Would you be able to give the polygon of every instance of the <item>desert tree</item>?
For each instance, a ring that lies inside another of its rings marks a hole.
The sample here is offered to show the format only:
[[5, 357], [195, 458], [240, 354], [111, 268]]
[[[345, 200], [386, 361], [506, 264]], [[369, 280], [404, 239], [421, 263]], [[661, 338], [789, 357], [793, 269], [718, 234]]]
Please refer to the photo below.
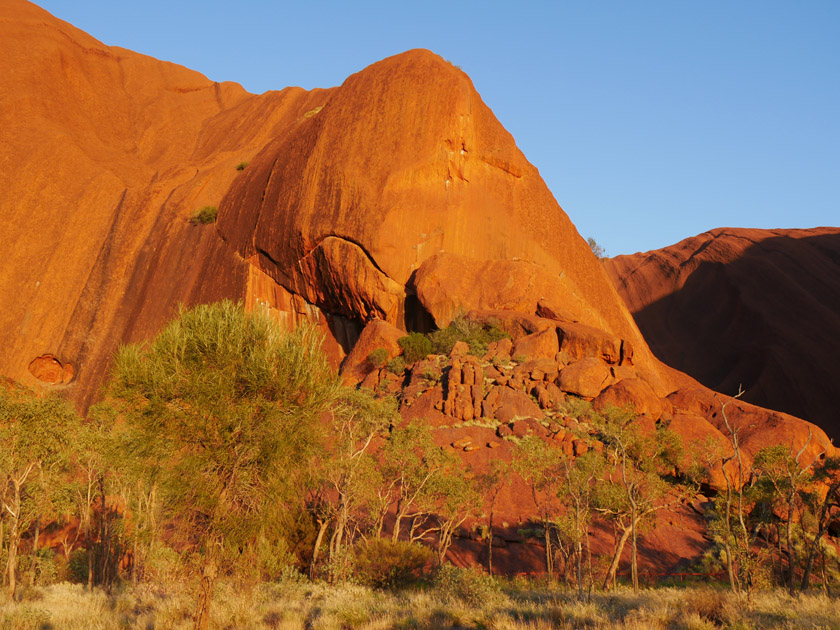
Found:
[[400, 539], [404, 521], [410, 521], [408, 536], [410, 541], [418, 541], [424, 538], [426, 531], [422, 526], [430, 516], [428, 509], [432, 502], [438, 477], [447, 467], [449, 456], [433, 442], [429, 426], [416, 420], [403, 427], [395, 428], [380, 451], [383, 485], [379, 492], [380, 497], [377, 529], [381, 530], [381, 526], [388, 509], [393, 506], [395, 516], [391, 538], [394, 543]]
[[39, 396], [27, 388], [13, 384], [2, 384], [0, 390], [0, 506], [8, 520], [9, 526], [5, 573], [8, 593], [13, 597], [17, 587], [17, 571], [21, 536], [33, 523], [42, 517], [57, 485], [64, 483], [71, 460], [71, 449], [81, 425], [79, 417], [69, 404], [56, 396]]
[[[452, 543], [453, 536], [466, 519], [480, 511], [482, 503], [481, 493], [471, 469], [455, 456], [448, 453], [443, 453], [443, 465], [434, 478], [432, 484], [420, 503], [428, 514], [432, 515], [431, 524], [423, 529], [421, 537], [425, 538], [430, 535], [437, 535], [437, 547], [438, 561], [441, 566]], [[413, 525], [410, 538], [417, 539], [418, 528]]]
[[584, 549], [585, 547], [588, 579], [588, 588], [591, 592], [593, 582], [592, 575], [591, 548], [589, 537], [589, 528], [592, 519], [596, 488], [604, 473], [605, 461], [601, 453], [594, 450], [590, 450], [576, 458], [566, 458], [562, 460], [563, 471], [561, 483], [557, 491], [559, 498], [566, 504], [565, 529], [574, 549], [576, 576], [579, 599], [584, 597]]
[[745, 589], [749, 600], [752, 596], [759, 559], [755, 546], [759, 535], [771, 516], [767, 509], [769, 505], [763, 496], [763, 489], [755, 485], [754, 470], [742, 451], [740, 436], [742, 428], [730, 416], [728, 407], [745, 393], [741, 386], [735, 395], [724, 400], [716, 393], [715, 398], [720, 406], [721, 417], [726, 428], [725, 436], [729, 442], [730, 452], [724, 454], [720, 461], [721, 469], [726, 484], [725, 499], [722, 505], [716, 507], [722, 527], [718, 523], [724, 543], [727, 572], [731, 590], [739, 594]]
[[[809, 505], [813, 514], [815, 531], [807, 546], [807, 554], [800, 589], [803, 593], [808, 589], [814, 561], [817, 552], [821, 547], [821, 541], [831, 522], [840, 511], [840, 457], [832, 456], [823, 458], [814, 468], [813, 475], [814, 486], [804, 499]], [[823, 554], [823, 566], [825, 562]]]
[[487, 564], [488, 574], [493, 575], [493, 548], [495, 512], [497, 500], [503, 488], [511, 483], [511, 466], [506, 462], [495, 458], [490, 464], [488, 470], [475, 478], [478, 489], [484, 500], [488, 510], [487, 517], [488, 521], [487, 544]]
[[348, 571], [349, 549], [361, 524], [365, 526], [376, 500], [376, 490], [381, 484], [381, 478], [373, 453], [375, 440], [389, 428], [396, 418], [396, 404], [391, 398], [377, 399], [368, 391], [343, 387], [328, 416], [325, 439], [321, 441], [323, 450], [316, 458], [309, 470], [316, 475], [313, 491], [318, 500], [309, 499], [308, 504], [314, 507], [314, 516], [318, 524], [318, 532], [313, 549], [310, 573], [314, 570], [325, 534], [331, 525], [333, 530], [329, 543], [331, 578], [344, 578]]
[[563, 505], [558, 494], [558, 490], [562, 484], [566, 470], [567, 457], [561, 448], [549, 444], [535, 436], [528, 436], [517, 445], [513, 457], [513, 469], [525, 480], [531, 491], [531, 496], [540, 519], [544, 541], [547, 573], [552, 580], [555, 572], [555, 546], [565, 557], [564, 540], [558, 536], [557, 521], [563, 511]]
[[218, 571], [241, 555], [290, 502], [297, 501], [296, 473], [316, 449], [319, 416], [333, 404], [340, 387], [321, 350], [321, 335], [306, 325], [291, 333], [282, 332], [264, 313], [247, 313], [241, 305], [225, 301], [184, 310], [151, 343], [123, 346], [116, 353], [106, 396], [125, 423], [125, 457], [134, 459], [150, 487], [156, 486], [163, 516], [179, 527], [202, 559], [199, 594], [195, 616], [195, 628], [207, 629], [211, 596]]
[[795, 594], [796, 588], [794, 580], [797, 563], [797, 552], [794, 543], [794, 515], [797, 510], [801, 513], [803, 505], [803, 492], [810, 479], [812, 462], [805, 464], [800, 461], [812, 438], [811, 430], [800, 450], [794, 455], [790, 447], [786, 445], [776, 445], [763, 448], [755, 455], [753, 467], [758, 476], [758, 481], [768, 486], [768, 493], [775, 512], [779, 514], [784, 525], [786, 550], [788, 569], [787, 585], [791, 595]]
[[620, 534], [615, 547], [615, 552], [604, 581], [604, 588], [609, 588], [614, 580], [624, 547], [629, 538], [631, 545], [631, 577], [634, 591], [638, 591], [638, 531], [641, 524], [662, 509], [668, 509], [682, 501], [690, 492], [694, 484], [675, 478], [672, 474], [677, 467], [682, 455], [682, 446], [679, 436], [664, 428], [644, 432], [635, 420], [637, 414], [630, 408], [621, 409], [608, 407], [593, 417], [597, 437], [604, 445], [607, 458], [605, 474], [593, 493], [593, 503], [596, 511], [613, 522]]

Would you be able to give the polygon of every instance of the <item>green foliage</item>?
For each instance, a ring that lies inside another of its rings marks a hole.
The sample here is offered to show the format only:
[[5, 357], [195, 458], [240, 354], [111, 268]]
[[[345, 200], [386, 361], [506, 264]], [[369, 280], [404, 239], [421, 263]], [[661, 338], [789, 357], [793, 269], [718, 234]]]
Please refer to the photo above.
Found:
[[136, 470], [159, 487], [164, 515], [175, 520], [189, 539], [200, 542], [196, 550], [224, 554], [245, 547], [269, 523], [281, 520], [285, 505], [297, 499], [296, 474], [318, 444], [318, 417], [336, 398], [340, 387], [320, 348], [321, 339], [314, 329], [304, 327], [293, 333], [282, 333], [264, 314], [247, 314], [242, 306], [228, 301], [185, 310], [148, 345], [123, 346], [117, 353], [107, 391], [112, 403], [125, 420], [121, 449]]
[[74, 583], [85, 584], [88, 580], [88, 551], [85, 549], [75, 549], [70, 555], [68, 566], [68, 572], [70, 581]]
[[260, 535], [257, 541], [255, 551], [254, 566], [260, 579], [264, 581], [276, 581], [288, 573], [289, 567], [293, 567], [296, 560], [295, 556], [289, 551], [287, 542], [284, 538], [270, 537]]
[[402, 351], [402, 356], [407, 364], [412, 364], [417, 361], [424, 359], [432, 352], [432, 342], [423, 334], [415, 332], [411, 332], [406, 336], [398, 339], [398, 343]]
[[367, 360], [372, 369], [377, 369], [383, 367], [389, 358], [389, 352], [384, 348], [376, 348], [368, 354]]
[[21, 535], [38, 519], [54, 518], [56, 506], [55, 498], [62, 495], [68, 478], [73, 447], [81, 431], [81, 422], [72, 407], [65, 401], [56, 396], [39, 396], [23, 386], [1, 383], [0, 388], [0, 508], [3, 520], [8, 524], [8, 542], [3, 541], [6, 551], [8, 592], [13, 596], [17, 585], [16, 578]]
[[373, 538], [355, 545], [355, 576], [363, 584], [376, 588], [386, 588], [390, 589], [404, 587], [430, 576], [435, 558], [434, 552], [424, 545], [402, 541], [394, 541], [378, 538]]
[[190, 220], [193, 224], [208, 224], [215, 223], [218, 213], [218, 208], [215, 206], [204, 206], [194, 212]]
[[590, 237], [586, 241], [597, 258], [606, 258], [606, 253], [603, 247], [602, 247], [596, 242], [594, 238]]
[[245, 161], [238, 163], [235, 168], [238, 171], [243, 171], [249, 164], [249, 162]]
[[471, 606], [480, 607], [498, 599], [502, 594], [499, 583], [491, 576], [480, 569], [475, 567], [461, 568], [450, 565], [445, 565], [440, 568], [434, 582], [435, 592], [445, 601], [460, 601]]
[[511, 336], [499, 328], [494, 321], [483, 322], [472, 320], [463, 315], [457, 315], [447, 327], [433, 332], [429, 336], [433, 354], [449, 354], [456, 342], [463, 341], [469, 345], [471, 354], [479, 357], [485, 354], [490, 343], [509, 337]]
[[388, 371], [400, 377], [404, 372], [406, 368], [406, 362], [402, 356], [397, 356], [388, 361], [385, 366]]

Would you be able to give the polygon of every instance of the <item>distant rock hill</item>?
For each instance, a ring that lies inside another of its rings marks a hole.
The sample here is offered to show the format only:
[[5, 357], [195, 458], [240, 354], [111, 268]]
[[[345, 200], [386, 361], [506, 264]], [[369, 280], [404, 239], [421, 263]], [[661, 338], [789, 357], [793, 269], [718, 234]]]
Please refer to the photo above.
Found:
[[[643, 426], [669, 425], [688, 439], [723, 441], [720, 402], [713, 392], [656, 359], [606, 272], [539, 176], [460, 70], [427, 50], [414, 50], [377, 62], [330, 90], [287, 89], [253, 96], [234, 83], [215, 83], [193, 71], [101, 43], [24, 0], [5, 0], [0, 6], [0, 326], [0, 375], [64, 392], [83, 409], [95, 400], [117, 345], [151, 338], [183, 305], [233, 298], [269, 313], [287, 328], [309, 320], [325, 332], [325, 348], [345, 379], [396, 394], [405, 418], [423, 418], [435, 427], [437, 440], [479, 463], [510, 456], [509, 437], [528, 434], [562, 442], [572, 456], [583, 450], [559, 404], [570, 394], [601, 404], [635, 404]], [[445, 327], [457, 314], [503, 326], [513, 340], [493, 356], [438, 356], [432, 365], [419, 361], [397, 376], [374, 367], [368, 359], [372, 350], [400, 351], [395, 340], [406, 332]], [[807, 458], [829, 448], [826, 434], [798, 418], [739, 402], [730, 408], [747, 456], [770, 443], [790, 443], [798, 449], [813, 431]], [[699, 541], [679, 548], [680, 524], [672, 524], [653, 545], [674, 562], [703, 548]], [[512, 528], [534, 511], [526, 492], [510, 493], [504, 501]], [[189, 220], [203, 206], [218, 206], [218, 222], [203, 225]], [[689, 341], [689, 354], [706, 350]]]
[[715, 229], [663, 249], [605, 260], [603, 264], [657, 357], [715, 390], [733, 394], [741, 384], [746, 392], [743, 400], [805, 418], [819, 425], [836, 440], [840, 440], [840, 415], [837, 410], [837, 396], [840, 391], [840, 228], [827, 227], [804, 230]]

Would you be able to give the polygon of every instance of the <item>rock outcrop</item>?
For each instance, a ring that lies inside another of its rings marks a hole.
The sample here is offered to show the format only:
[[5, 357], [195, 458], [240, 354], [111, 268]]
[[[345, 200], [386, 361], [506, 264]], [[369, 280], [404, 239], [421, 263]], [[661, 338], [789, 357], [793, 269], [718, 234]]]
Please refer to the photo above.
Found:
[[[63, 391], [83, 409], [95, 400], [117, 344], [149, 339], [184, 305], [234, 298], [267, 312], [289, 329], [310, 321], [325, 333], [324, 348], [345, 379], [398, 398], [404, 420], [420, 418], [432, 425], [440, 445], [458, 449], [479, 473], [495, 459], [511, 460], [510, 442], [530, 435], [555, 442], [571, 457], [599, 448], [584, 423], [564, 412], [570, 395], [594, 401], [596, 406], [635, 404], [641, 425], [672, 424], [687, 436], [723, 438], [716, 395], [655, 358], [610, 279], [539, 176], [462, 71], [427, 50], [413, 50], [376, 63], [329, 90], [286, 89], [253, 96], [234, 83], [215, 83], [189, 69], [105, 45], [24, 0], [4, 0], [0, 7], [0, 253], [0, 376]], [[444, 327], [460, 313], [473, 320], [492, 321], [512, 338], [492, 343], [484, 357], [471, 356], [461, 344], [448, 356], [431, 356], [403, 370], [385, 362], [397, 354], [400, 333]], [[795, 418], [737, 402], [732, 419], [743, 424], [747, 454], [775, 439], [796, 446], [813, 434], [812, 457], [829, 444], [822, 431]], [[525, 523], [534, 511], [520, 478], [501, 502], [512, 523]], [[198, 207], [218, 205], [218, 222], [203, 226], [189, 220]], [[837, 275], [812, 280], [835, 286]]]
[[602, 262], [656, 355], [675, 369], [686, 372], [713, 390], [734, 394], [742, 384], [746, 401], [807, 419], [822, 427], [832, 437], [840, 440], [840, 416], [837, 412], [838, 375], [840, 371], [840, 227], [793, 230], [716, 229], [660, 250], [609, 259]]

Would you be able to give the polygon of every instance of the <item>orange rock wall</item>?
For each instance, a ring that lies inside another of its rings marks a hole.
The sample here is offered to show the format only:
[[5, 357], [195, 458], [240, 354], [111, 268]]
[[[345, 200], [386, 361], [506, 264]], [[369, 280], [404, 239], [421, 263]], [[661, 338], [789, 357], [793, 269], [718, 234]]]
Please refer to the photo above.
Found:
[[604, 265], [657, 356], [676, 369], [688, 373], [712, 389], [733, 395], [741, 384], [746, 392], [744, 400], [815, 422], [834, 438], [840, 440], [840, 423], [837, 412], [838, 374], [840, 370], [840, 227], [803, 230], [766, 230], [719, 228], [663, 249], [605, 260]]

